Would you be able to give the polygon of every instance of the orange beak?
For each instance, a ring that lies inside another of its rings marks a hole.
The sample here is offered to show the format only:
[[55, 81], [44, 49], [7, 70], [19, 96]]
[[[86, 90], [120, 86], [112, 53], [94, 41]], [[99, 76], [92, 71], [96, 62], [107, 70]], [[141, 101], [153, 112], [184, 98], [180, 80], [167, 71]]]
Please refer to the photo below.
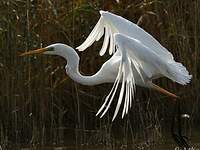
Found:
[[48, 50], [47, 48], [41, 48], [39, 49], [33, 50], [26, 52], [23, 53], [18, 56], [23, 56], [36, 54], [40, 54]]
[[153, 89], [154, 89], [164, 94], [177, 99], [178, 98], [180, 97], [162, 88], [155, 84], [151, 83]]

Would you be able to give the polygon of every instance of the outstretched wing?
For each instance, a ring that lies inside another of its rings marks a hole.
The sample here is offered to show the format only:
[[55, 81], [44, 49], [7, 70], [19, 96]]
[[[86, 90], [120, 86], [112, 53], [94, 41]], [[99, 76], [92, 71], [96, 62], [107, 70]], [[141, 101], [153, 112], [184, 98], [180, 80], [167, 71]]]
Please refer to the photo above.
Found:
[[122, 118], [128, 113], [128, 109], [131, 107], [131, 103], [134, 98], [134, 93], [136, 89], [136, 83], [141, 86], [145, 86], [150, 87], [154, 85], [151, 82], [151, 80], [154, 76], [161, 75], [165, 76], [176, 82], [182, 84], [186, 84], [190, 82], [191, 77], [185, 67], [181, 63], [175, 62], [172, 58], [169, 62], [168, 58], [163, 58], [153, 51], [146, 46], [140, 41], [131, 37], [118, 33], [114, 34], [115, 46], [117, 50], [116, 54], [120, 54], [121, 58], [117, 76], [112, 89], [109, 94], [106, 98], [105, 101], [99, 110], [97, 114], [98, 115], [102, 112], [101, 117], [106, 113], [112, 102], [121, 81], [121, 87], [119, 96], [116, 108], [114, 113], [113, 120], [114, 120], [118, 113], [120, 108], [121, 104], [124, 103], [122, 114]]
[[[114, 120], [118, 113], [120, 108], [121, 104], [124, 103], [124, 105], [122, 113], [122, 117], [123, 119], [124, 115], [128, 113], [128, 109], [131, 107], [132, 101], [134, 98], [134, 94], [136, 87], [135, 88], [136, 80], [141, 80], [139, 81], [145, 83], [146, 78], [151, 78], [152, 74], [150, 69], [149, 71], [145, 68], [144, 63], [140, 63], [143, 61], [148, 58], [149, 58], [150, 55], [155, 55], [151, 53], [153, 52], [147, 50], [145, 46], [143, 46], [140, 42], [136, 40], [121, 34], [114, 34], [115, 46], [118, 54], [119, 52], [121, 56], [119, 68], [117, 77], [111, 90], [109, 94], [106, 98], [103, 104], [97, 113], [98, 116], [101, 112], [101, 117], [103, 117], [105, 113], [106, 113], [110, 106], [116, 93], [116, 92], [120, 85], [119, 83], [121, 82], [121, 87], [119, 96], [116, 108], [114, 114], [112, 121], [113, 120]], [[141, 52], [140, 49], [142, 46], [143, 50]], [[144, 50], [145, 52], [145, 56], [143, 56]], [[137, 48], [133, 50], [133, 48]]]
[[94, 28], [85, 41], [78, 47], [76, 48], [80, 51], [84, 51], [86, 49], [96, 41], [98, 41], [103, 35], [105, 31], [105, 33], [103, 45], [100, 51], [100, 56], [104, 55], [109, 46], [109, 53], [110, 55], [114, 53], [115, 53], [114, 42], [113, 35], [116, 33], [120, 33], [131, 37], [142, 42], [145, 46], [149, 47], [151, 51], [154, 51], [158, 55], [167, 59], [173, 59], [173, 55], [164, 47], [152, 36], [147, 32], [137, 25], [130, 21], [120, 16], [114, 14], [107, 11], [100, 11], [101, 16], [99, 20]]

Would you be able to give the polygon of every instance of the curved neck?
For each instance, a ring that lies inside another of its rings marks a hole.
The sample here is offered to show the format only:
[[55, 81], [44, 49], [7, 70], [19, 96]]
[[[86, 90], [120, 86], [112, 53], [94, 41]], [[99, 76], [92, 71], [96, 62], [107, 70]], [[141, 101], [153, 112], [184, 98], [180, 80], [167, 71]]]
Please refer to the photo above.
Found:
[[65, 66], [66, 72], [70, 77], [71, 78], [75, 81], [81, 84], [86, 85], [95, 85], [103, 83], [103, 80], [101, 74], [102, 74], [100, 69], [96, 74], [95, 74], [91, 76], [87, 76], [81, 75], [81, 73], [79, 71], [79, 62], [80, 60], [78, 55], [74, 50], [74, 56], [70, 56], [70, 58], [66, 55], [67, 56], [62, 56], [68, 61], [66, 66], [66, 68]]
[[69, 69], [68, 66], [66, 66], [67, 74], [75, 81], [83, 85], [95, 85], [103, 83], [100, 76], [99, 77], [99, 72], [98, 72], [95, 74], [91, 76], [85, 76], [80, 74], [80, 72], [72, 69]]

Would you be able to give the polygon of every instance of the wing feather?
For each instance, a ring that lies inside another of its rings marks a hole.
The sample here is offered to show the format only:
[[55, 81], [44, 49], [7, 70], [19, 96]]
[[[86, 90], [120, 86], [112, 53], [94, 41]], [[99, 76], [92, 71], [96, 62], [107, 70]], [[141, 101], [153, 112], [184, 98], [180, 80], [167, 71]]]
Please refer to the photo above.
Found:
[[108, 31], [107, 26], [105, 30], [105, 35], [102, 48], [101, 47], [100, 53], [99, 51], [100, 56], [104, 55], [107, 49], [109, 42], [109, 29]]
[[103, 19], [101, 16], [99, 20], [87, 38], [80, 46], [75, 49], [78, 49], [79, 51], [83, 51], [92, 45], [95, 41], [95, 40], [97, 41], [103, 36], [102, 32], [103, 34], [104, 26]]
[[[111, 104], [117, 90], [117, 88], [120, 82], [122, 71], [121, 72], [121, 68], [120, 66], [119, 68], [118, 75], [117, 76], [113, 86], [109, 94], [106, 98], [105, 101], [97, 113], [96, 116], [100, 114], [103, 110], [105, 107], [106, 107], [106, 108], [103, 113], [101, 116], [102, 118], [107, 111]], [[106, 105], [107, 103], [108, 103], [107, 108]], [[121, 64], [119, 65], [121, 66]], [[111, 95], [111, 99], [110, 97]], [[109, 104], [108, 102], [109, 100]]]
[[[120, 62], [119, 68], [118, 70], [118, 74], [113, 86], [109, 94], [106, 98], [105, 101], [97, 113], [98, 116], [101, 112], [101, 116], [99, 117], [103, 117], [108, 110], [113, 100], [116, 95], [116, 92], [119, 87], [119, 82], [121, 82], [121, 86], [117, 104], [114, 113], [112, 120], [113, 121], [116, 117], [119, 112], [122, 103], [124, 104], [122, 114], [122, 119], [124, 116], [124, 115], [128, 113], [128, 111], [132, 104], [132, 100], [134, 99], [134, 95], [136, 88], [135, 84], [136, 84], [135, 78], [134, 75], [133, 70], [134, 68], [136, 72], [137, 70], [139, 75], [140, 74], [141, 81], [143, 81], [144, 75], [144, 73], [140, 70], [142, 70], [142, 66], [139, 65], [139, 58], [136, 59], [136, 56], [131, 56], [131, 53], [128, 52], [131, 50], [126, 49], [126, 45], [124, 45], [124, 38], [126, 38], [123, 34], [123, 36], [119, 34], [119, 37], [117, 33], [117, 35], [118, 36], [114, 35], [115, 45], [116, 46], [118, 47], [117, 50], [121, 57]], [[117, 37], [117, 41], [116, 38], [116, 36]]]

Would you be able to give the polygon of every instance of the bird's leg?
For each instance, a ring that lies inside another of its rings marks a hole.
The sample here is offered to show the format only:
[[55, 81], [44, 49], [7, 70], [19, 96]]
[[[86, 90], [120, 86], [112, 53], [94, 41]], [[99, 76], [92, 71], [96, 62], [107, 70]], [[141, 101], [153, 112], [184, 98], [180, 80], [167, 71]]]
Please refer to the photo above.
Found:
[[[187, 139], [186, 137], [182, 135], [182, 131], [181, 118], [180, 100], [176, 100], [176, 103], [174, 107], [173, 118], [172, 122], [171, 129], [172, 136], [174, 140], [178, 145], [180, 148], [184, 149], [186, 149], [184, 148], [189, 149], [191, 146], [188, 144]], [[177, 120], [177, 133], [175, 129], [176, 126], [175, 122], [176, 124], [176, 118]]]
[[178, 96], [166, 90], [151, 82], [152, 83], [150, 83], [152, 88], [164, 94], [174, 98], [180, 98]]

